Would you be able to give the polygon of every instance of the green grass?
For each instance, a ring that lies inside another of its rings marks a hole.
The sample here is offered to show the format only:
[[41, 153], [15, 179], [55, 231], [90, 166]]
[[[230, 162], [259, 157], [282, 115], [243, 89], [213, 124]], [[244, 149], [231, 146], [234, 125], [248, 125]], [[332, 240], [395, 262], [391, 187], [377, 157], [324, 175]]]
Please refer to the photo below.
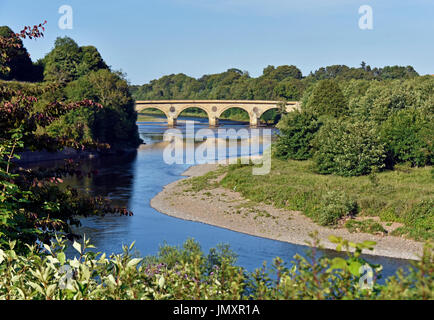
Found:
[[363, 221], [349, 220], [345, 223], [345, 227], [351, 232], [356, 233], [354, 232], [359, 232], [375, 234], [386, 234], [387, 232], [380, 223], [377, 222], [372, 219], [368, 219]]
[[[416, 168], [398, 168], [393, 171], [386, 171], [369, 176], [351, 177], [318, 174], [314, 172], [310, 161], [284, 161], [273, 159], [271, 173], [263, 176], [252, 176], [252, 167], [247, 165], [234, 165], [219, 169], [219, 175], [226, 171], [226, 175], [219, 185], [239, 192], [246, 198], [252, 201], [274, 205], [275, 207], [301, 211], [318, 223], [324, 221], [324, 225], [334, 224], [345, 215], [344, 209], [348, 208], [347, 215], [379, 216], [382, 222], [399, 222], [405, 225], [392, 233], [419, 240], [434, 239], [434, 180], [432, 167]], [[191, 180], [192, 190], [206, 188], [208, 180], [215, 176], [215, 172], [207, 175]], [[365, 223], [363, 228], [378, 231], [378, 226], [369, 226]], [[331, 219], [323, 214], [331, 214], [335, 209], [339, 211]]]

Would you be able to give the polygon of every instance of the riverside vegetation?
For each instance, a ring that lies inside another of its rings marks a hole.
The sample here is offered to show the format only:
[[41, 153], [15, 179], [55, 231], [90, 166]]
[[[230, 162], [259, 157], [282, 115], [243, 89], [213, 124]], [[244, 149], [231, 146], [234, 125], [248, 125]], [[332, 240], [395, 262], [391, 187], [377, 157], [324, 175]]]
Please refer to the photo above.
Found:
[[[38, 38], [43, 36], [44, 23], [15, 34], [4, 27], [0, 36], [0, 72], [4, 81], [0, 84], [0, 299], [433, 299], [433, 257], [431, 245], [427, 242], [423, 256], [408, 272], [400, 271], [380, 285], [376, 280], [372, 288], [362, 289], [360, 267], [366, 263], [359, 255], [374, 246], [374, 242], [352, 243], [333, 236], [330, 240], [341, 250], [347, 252], [347, 258], [318, 256], [320, 245], [313, 234], [312, 251], [308, 258], [297, 255], [288, 267], [277, 257], [270, 269], [265, 266], [251, 273], [237, 266], [235, 256], [225, 245], [212, 250], [206, 256], [194, 240], [187, 241], [182, 248], [163, 246], [158, 255], [141, 259], [132, 252], [134, 246], [124, 247], [124, 254], [99, 254], [92, 251], [89, 240], [72, 243], [78, 256], [67, 260], [65, 253], [66, 239], [76, 240], [70, 225], [79, 225], [79, 216], [109, 213], [130, 214], [126, 209], [112, 207], [105, 199], [89, 197], [72, 188], [61, 186], [65, 175], [81, 176], [95, 173], [82, 171], [76, 163], [69, 161], [61, 168], [30, 170], [18, 167], [14, 161], [23, 150], [60, 150], [65, 147], [101, 149], [126, 143], [133, 147], [139, 144], [132, 101], [127, 84], [120, 74], [112, 72], [103, 62], [95, 48], [79, 47], [69, 38], [58, 39], [52, 52], [36, 64], [28, 63], [21, 38]], [[326, 126], [326, 121], [341, 121], [341, 110], [347, 110], [347, 105], [336, 101], [329, 105], [321, 96], [329, 85], [337, 94], [341, 89], [333, 82], [319, 82], [307, 90], [313, 97], [300, 114], [285, 115], [281, 125], [290, 124], [292, 117], [310, 118], [308, 129], [301, 131], [301, 148], [295, 147], [292, 126], [283, 127], [275, 156], [283, 159], [274, 162], [267, 196], [275, 192], [274, 199], [283, 205], [309, 206], [307, 199], [320, 193], [306, 189], [298, 194], [297, 201], [292, 201], [289, 188], [298, 188], [309, 179], [323, 179], [323, 188], [338, 186], [336, 193], [315, 198], [324, 202], [325, 215], [315, 201], [310, 214], [325, 217], [324, 221], [333, 223], [341, 218], [340, 214], [356, 213], [358, 206], [349, 196], [360, 191], [367, 199], [366, 211], [374, 213], [385, 204], [393, 209], [383, 215], [404, 219], [404, 232], [425, 239], [432, 239], [432, 209], [429, 205], [432, 174], [428, 165], [432, 165], [432, 146], [427, 138], [431, 132], [429, 117], [432, 113], [432, 80], [422, 77], [404, 81], [420, 95], [404, 95], [414, 102], [411, 109], [395, 96], [389, 100], [383, 96], [378, 109], [387, 111], [386, 119], [381, 118], [384, 113], [362, 109], [357, 109], [385, 128], [380, 140], [370, 131], [372, 127], [355, 127], [364, 134], [356, 135], [348, 147], [342, 143], [326, 144], [321, 155], [321, 144], [312, 143], [349, 134], [348, 124], [335, 132], [332, 126]], [[248, 195], [256, 188], [261, 191], [265, 179], [242, 174], [246, 167], [233, 165], [222, 182], [230, 188], [235, 182]], [[359, 138], [374, 148], [364, 161], [355, 163], [350, 146], [356, 146]], [[369, 92], [368, 82], [358, 82], [351, 92]], [[412, 206], [397, 207], [398, 197], [405, 194]], [[294, 154], [315, 159], [304, 162], [290, 161]], [[409, 68], [397, 68], [402, 77], [415, 76]], [[376, 104], [369, 98], [354, 99], [354, 103]], [[299, 184], [290, 176], [298, 171], [302, 174]], [[401, 106], [389, 114], [391, 100]], [[322, 156], [327, 165], [321, 168], [315, 160]], [[399, 172], [396, 167], [401, 161], [410, 163]], [[400, 122], [402, 131], [386, 130], [388, 125], [394, 128]], [[350, 185], [360, 187], [343, 196], [341, 192], [351, 190]], [[382, 266], [372, 266], [379, 278]], [[311, 163], [315, 164], [317, 173], [308, 170]], [[393, 117], [399, 112], [406, 112], [406, 117]], [[31, 83], [17, 82], [13, 80], [44, 81]], [[267, 74], [277, 73], [274, 68], [268, 68]], [[381, 87], [389, 93], [390, 83]], [[380, 194], [379, 200], [370, 197], [375, 193]], [[411, 184], [422, 192], [411, 191]], [[370, 176], [347, 177], [366, 173]], [[21, 70], [23, 65], [33, 74]], [[406, 188], [400, 181], [410, 183]], [[263, 188], [258, 197], [266, 194]], [[342, 166], [333, 166], [336, 161]], [[394, 176], [397, 182], [390, 183]]]
[[354, 253], [347, 253], [347, 258], [337, 258], [331, 259], [318, 255], [318, 244], [315, 239], [311, 244], [314, 248], [307, 258], [297, 255], [288, 267], [280, 258], [274, 259], [272, 266], [259, 268], [253, 272], [249, 272], [235, 265], [236, 256], [224, 246], [213, 249], [205, 256], [198, 243], [188, 240], [181, 248], [166, 246], [161, 247], [158, 255], [141, 259], [132, 255], [133, 245], [124, 248], [123, 254], [114, 254], [109, 257], [87, 250], [93, 246], [85, 239], [82, 244], [75, 242], [73, 246], [77, 252], [77, 257], [73, 259], [65, 259], [65, 242], [55, 242], [50, 246], [46, 245], [42, 251], [30, 246], [28, 255], [22, 256], [14, 250], [15, 243], [11, 242], [8, 247], [0, 250], [0, 299], [101, 299], [105, 300], [132, 299], [230, 299], [234, 300], [249, 299], [434, 299], [434, 292], [432, 275], [433, 261], [432, 249], [427, 244], [422, 258], [406, 274], [401, 270], [381, 284], [376, 281], [381, 275], [381, 266], [370, 266], [376, 270], [373, 287], [361, 288], [359, 269], [366, 263], [360, 257], [362, 250], [371, 248], [374, 243], [366, 242], [357, 244], [348, 242], [339, 238], [332, 238], [339, 248], [346, 250], [354, 248]]

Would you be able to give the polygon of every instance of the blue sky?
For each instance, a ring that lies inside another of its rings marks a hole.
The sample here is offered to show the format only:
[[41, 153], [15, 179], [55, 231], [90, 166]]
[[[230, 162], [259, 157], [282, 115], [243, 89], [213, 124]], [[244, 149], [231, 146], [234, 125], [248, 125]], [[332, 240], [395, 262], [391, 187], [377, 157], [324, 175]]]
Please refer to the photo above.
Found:
[[[0, 25], [8, 25], [18, 32], [22, 26], [36, 24], [44, 20], [48, 21], [45, 39], [35, 41], [24, 40], [33, 60], [43, 57], [53, 47], [56, 36], [70, 36], [80, 45], [93, 45], [98, 48], [106, 62], [116, 70], [123, 70], [132, 84], [142, 84], [166, 74], [183, 73], [196, 77], [206, 74], [221, 72], [233, 67], [249, 71], [252, 76], [258, 76], [267, 65], [293, 64], [298, 66], [305, 75], [319, 67], [334, 64], [358, 66], [362, 60], [373, 66], [396, 65], [413, 65], [420, 74], [434, 74], [434, 0], [206, 0], [128, 0], [118, 1], [86, 0], [0, 0]], [[360, 16], [358, 10], [361, 5], [369, 5], [373, 8], [374, 30], [361, 30], [358, 25]], [[58, 27], [59, 7], [66, 4], [73, 8], [73, 30], [63, 30]]]

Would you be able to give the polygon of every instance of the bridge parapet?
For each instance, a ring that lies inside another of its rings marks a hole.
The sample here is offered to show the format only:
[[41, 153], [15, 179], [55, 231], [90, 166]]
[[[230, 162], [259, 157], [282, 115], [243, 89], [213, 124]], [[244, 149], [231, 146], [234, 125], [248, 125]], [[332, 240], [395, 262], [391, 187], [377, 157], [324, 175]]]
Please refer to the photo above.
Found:
[[[136, 101], [135, 108], [137, 112], [152, 108], [162, 111], [167, 117], [169, 126], [175, 126], [178, 116], [186, 109], [193, 107], [202, 109], [207, 113], [210, 127], [218, 126], [218, 120], [223, 112], [231, 108], [240, 108], [244, 110], [249, 114], [251, 126], [257, 126], [259, 123], [259, 118], [267, 111], [273, 109], [279, 109], [282, 102], [278, 101], [244, 100], [146, 100], [142, 101]], [[300, 108], [299, 102], [293, 101], [286, 103], [286, 111], [290, 112]]]

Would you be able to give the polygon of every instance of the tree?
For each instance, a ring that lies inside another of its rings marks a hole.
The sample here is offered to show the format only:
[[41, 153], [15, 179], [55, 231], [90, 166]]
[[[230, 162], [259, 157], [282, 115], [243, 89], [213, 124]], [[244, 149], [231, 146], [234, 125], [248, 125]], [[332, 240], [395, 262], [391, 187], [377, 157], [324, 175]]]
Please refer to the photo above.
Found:
[[278, 139], [275, 143], [273, 153], [277, 158], [284, 159], [305, 160], [312, 157], [312, 145], [311, 143], [317, 132], [321, 126], [321, 122], [311, 113], [307, 112], [294, 111], [283, 116], [277, 127], [280, 131]]
[[84, 46], [80, 48], [81, 50], [81, 60], [79, 65], [77, 69], [79, 76], [83, 76], [93, 71], [97, 71], [101, 69], [109, 69], [97, 49], [93, 46]]
[[278, 99], [283, 99], [287, 101], [297, 101], [301, 98], [305, 88], [305, 84], [299, 80], [297, 79], [288, 79], [286, 80], [278, 83], [274, 88], [274, 96]]
[[419, 75], [414, 69], [412, 66], [402, 67], [404, 66], [387, 66], [381, 69], [380, 70], [380, 77], [383, 79], [406, 79], [416, 77]]
[[6, 61], [0, 61], [2, 66], [2, 70], [0, 70], [0, 79], [8, 80], [29, 81], [33, 80], [33, 73], [34, 71], [32, 62], [26, 49], [23, 45], [21, 38], [14, 37], [15, 33], [7, 26], [2, 26], [0, 29], [0, 38], [7, 39], [13, 39], [15, 45], [8, 47], [2, 47], [2, 55], [9, 57]]
[[302, 73], [297, 67], [293, 65], [289, 66], [288, 65], [285, 65], [274, 68], [274, 66], [270, 66], [264, 69], [264, 73], [263, 76], [267, 78], [279, 81], [281, 81], [285, 79], [301, 79], [302, 77]]
[[75, 80], [82, 76], [87, 74], [92, 71], [96, 71], [100, 69], [108, 69], [108, 67], [95, 47], [91, 46], [79, 47], [75, 41], [68, 37], [58, 37], [55, 42], [55, 46], [51, 52], [46, 55], [43, 60], [44, 68], [44, 79], [48, 81], [70, 82]]
[[334, 117], [339, 117], [346, 114], [348, 110], [347, 102], [344, 96], [342, 91], [339, 86], [335, 80], [321, 80], [316, 84], [311, 93], [308, 91], [308, 96], [303, 99], [307, 102], [303, 103], [303, 109], [313, 112], [317, 116], [326, 115]]
[[396, 113], [391, 116], [382, 124], [381, 133], [383, 141], [387, 144], [387, 148], [389, 155], [389, 161], [391, 166], [397, 163], [408, 162], [413, 166], [419, 166], [432, 165], [434, 162], [434, 120], [433, 113], [423, 109], [407, 108]]
[[384, 143], [380, 140], [377, 127], [372, 122], [368, 122], [353, 120], [331, 119], [324, 124], [319, 131], [312, 142], [314, 147], [315, 153], [313, 158], [317, 169], [319, 173], [328, 174], [335, 174], [343, 176], [357, 176], [370, 173], [373, 168], [381, 169], [385, 167], [385, 161], [386, 155]]
[[106, 69], [101, 69], [97, 71], [93, 71], [75, 81], [68, 84], [65, 90], [68, 100], [73, 101], [84, 99], [90, 99], [105, 106], [104, 108], [96, 111], [88, 110], [76, 111], [67, 115], [54, 124], [49, 130], [53, 136], [63, 135], [67, 132], [85, 140], [91, 140], [109, 144], [114, 148], [137, 147], [140, 143], [136, 121], [137, 115], [134, 109], [134, 102], [129, 92], [127, 82], [123, 79], [121, 74], [112, 72]]
[[[83, 108], [103, 108], [99, 103], [86, 99], [67, 103], [59, 101], [53, 101], [40, 107], [38, 111], [35, 111], [35, 104], [39, 99], [21, 90], [17, 90], [11, 86], [0, 86], [0, 243], [0, 247], [9, 247], [9, 241], [17, 241], [14, 245], [16, 250], [20, 252], [28, 250], [27, 244], [48, 244], [56, 234], [62, 233], [71, 239], [76, 237], [72, 231], [71, 226], [80, 224], [78, 217], [98, 214], [109, 213], [132, 214], [125, 209], [112, 208], [105, 199], [89, 197], [70, 187], [61, 188], [57, 185], [62, 182], [62, 177], [72, 175], [79, 178], [85, 174], [73, 161], [67, 161], [64, 167], [37, 170], [25, 169], [16, 166], [14, 160], [20, 156], [16, 155], [25, 150], [40, 150], [44, 149], [59, 150], [67, 146], [81, 149], [85, 146], [67, 137], [51, 137], [44, 133], [44, 129], [62, 116], [69, 112]], [[27, 27], [19, 34], [13, 34], [7, 39], [2, 39], [2, 50], [12, 47], [17, 43], [17, 38], [33, 37], [41, 37], [41, 24], [32, 28]], [[4, 58], [10, 58], [5, 53]], [[41, 91], [46, 87], [39, 87]]]

